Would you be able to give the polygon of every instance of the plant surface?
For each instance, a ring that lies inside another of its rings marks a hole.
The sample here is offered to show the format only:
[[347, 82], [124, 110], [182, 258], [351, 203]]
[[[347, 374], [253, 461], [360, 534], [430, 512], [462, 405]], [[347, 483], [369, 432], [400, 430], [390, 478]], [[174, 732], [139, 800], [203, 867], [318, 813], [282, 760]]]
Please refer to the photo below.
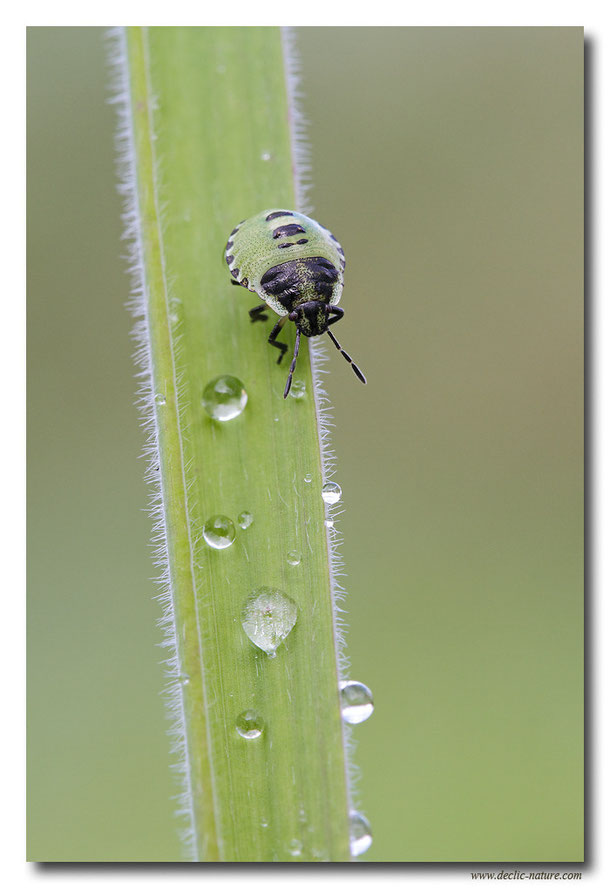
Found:
[[[133, 301], [142, 383], [142, 406], [149, 433], [149, 476], [157, 493], [153, 502], [171, 683], [169, 691], [177, 765], [183, 781], [180, 810], [187, 820], [186, 839], [191, 859], [210, 861], [349, 860], [349, 808], [344, 739], [338, 688], [338, 644], [327, 508], [320, 495], [330, 467], [320, 448], [325, 435], [319, 390], [312, 374], [308, 341], [302, 342], [293, 391], [303, 397], [282, 399], [287, 367], [276, 365], [277, 352], [266, 345], [267, 326], [250, 323], [248, 312], [258, 297], [231, 285], [222, 250], [235, 224], [267, 207], [303, 208], [291, 135], [291, 101], [281, 32], [271, 28], [128, 28], [115, 34], [119, 72], [123, 174], [135, 285]], [[225, 374], [240, 379], [248, 398], [244, 410], [226, 423], [211, 417], [201, 403], [208, 383]], [[270, 645], [261, 645], [260, 620], [279, 621], [280, 632]], [[228, 546], [219, 549], [205, 541], [204, 527], [218, 515], [225, 518], [207, 538]], [[295, 330], [289, 330], [285, 340], [292, 349]]]

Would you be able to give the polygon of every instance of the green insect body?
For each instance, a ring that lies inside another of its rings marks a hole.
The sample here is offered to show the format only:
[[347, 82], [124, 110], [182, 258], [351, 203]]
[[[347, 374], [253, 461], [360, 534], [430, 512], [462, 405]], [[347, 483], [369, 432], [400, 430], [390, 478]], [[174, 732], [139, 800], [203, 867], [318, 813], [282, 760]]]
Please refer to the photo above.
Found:
[[309, 337], [327, 333], [336, 347], [351, 365], [358, 378], [365, 384], [365, 377], [328, 328], [343, 317], [345, 311], [337, 306], [342, 294], [345, 259], [342, 247], [331, 232], [312, 219], [296, 211], [269, 209], [241, 222], [232, 231], [225, 249], [225, 258], [234, 284], [242, 286], [257, 294], [263, 303], [250, 310], [251, 321], [266, 320], [265, 309], [271, 308], [280, 318], [269, 335], [268, 342], [281, 352], [277, 364], [281, 361], [288, 347], [276, 338], [287, 320], [293, 321], [297, 329], [294, 353], [284, 393], [285, 399], [289, 393], [298, 354], [301, 334]]

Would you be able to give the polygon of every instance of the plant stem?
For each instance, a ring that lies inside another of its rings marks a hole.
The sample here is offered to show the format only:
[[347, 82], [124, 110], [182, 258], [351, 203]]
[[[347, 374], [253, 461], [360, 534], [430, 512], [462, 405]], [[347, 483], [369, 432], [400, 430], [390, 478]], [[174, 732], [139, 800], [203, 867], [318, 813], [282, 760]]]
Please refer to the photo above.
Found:
[[[349, 860], [348, 796], [343, 731], [339, 704], [336, 625], [322, 485], [319, 421], [307, 341], [303, 342], [295, 379], [305, 383], [305, 398], [282, 400], [286, 369], [278, 366], [262, 324], [250, 324], [247, 313], [256, 297], [232, 286], [221, 254], [229, 233], [239, 221], [267, 207], [295, 208], [288, 97], [280, 31], [272, 28], [130, 28], [117, 34], [123, 83], [122, 102], [125, 177], [136, 289], [134, 300], [143, 375], [145, 415], [151, 432], [149, 473], [159, 495], [154, 507], [164, 585], [162, 593], [172, 685], [169, 696], [184, 792], [181, 811], [187, 816], [189, 853], [196, 861]], [[263, 585], [279, 589], [297, 603], [296, 626], [271, 658], [249, 640], [240, 623], [245, 600]], [[228, 373], [243, 381], [249, 401], [242, 415], [224, 424], [211, 419], [201, 406], [202, 390], [212, 378]], [[226, 515], [236, 524], [236, 541], [223, 551], [209, 547], [201, 536], [206, 519], [216, 514]], [[235, 728], [237, 715], [253, 709], [265, 723], [260, 738], [244, 739]], [[236, 517], [246, 509], [254, 517], [250, 528], [240, 529]], [[287, 555], [298, 551], [301, 563], [290, 564]]]

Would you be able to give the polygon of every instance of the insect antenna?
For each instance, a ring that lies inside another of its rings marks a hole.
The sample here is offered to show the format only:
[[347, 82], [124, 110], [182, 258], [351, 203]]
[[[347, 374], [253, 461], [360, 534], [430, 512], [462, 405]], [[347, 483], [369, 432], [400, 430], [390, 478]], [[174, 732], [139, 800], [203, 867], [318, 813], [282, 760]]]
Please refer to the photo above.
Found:
[[366, 384], [367, 381], [364, 375], [356, 364], [345, 350], [341, 346], [331, 331], [326, 331], [334, 344], [351, 366], [355, 374], [362, 383]]
[[290, 391], [293, 376], [299, 351], [301, 332], [297, 327], [295, 345], [293, 358], [291, 364], [288, 376], [284, 393], [284, 399], [286, 399]]

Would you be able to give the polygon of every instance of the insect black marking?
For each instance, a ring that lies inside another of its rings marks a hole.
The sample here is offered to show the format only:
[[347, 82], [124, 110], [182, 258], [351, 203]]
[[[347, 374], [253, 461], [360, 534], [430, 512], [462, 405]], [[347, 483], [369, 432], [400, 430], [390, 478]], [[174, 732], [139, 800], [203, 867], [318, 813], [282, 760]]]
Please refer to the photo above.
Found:
[[278, 248], [285, 249], [283, 248], [288, 248], [294, 246], [294, 244], [290, 242], [286, 242], [278, 245]]
[[231, 271], [231, 275], [235, 278], [237, 278], [239, 275], [239, 269], [236, 268]]
[[227, 252], [233, 245], [233, 241], [229, 240], [227, 243], [226, 248]]
[[234, 260], [234, 256], [233, 255], [230, 255], [226, 256], [226, 261], [229, 266]]
[[284, 216], [294, 216], [294, 213], [289, 211], [278, 211], [269, 214], [266, 218], [266, 221], [270, 221], [277, 218]]
[[303, 238], [295, 242], [299, 245], [302, 245], [308, 243], [308, 239], [304, 238]]
[[322, 257], [313, 257], [302, 260], [289, 260], [269, 269], [261, 278], [261, 285], [266, 293], [276, 298], [285, 308], [292, 309], [295, 299], [299, 298], [302, 286], [312, 284], [317, 295], [327, 301], [332, 297], [333, 287], [339, 276], [339, 272], [331, 262]]
[[273, 238], [276, 239], [282, 237], [288, 237], [302, 233], [306, 233], [304, 228], [300, 225], [295, 223], [284, 225], [275, 229], [273, 233]]
[[230, 234], [230, 236], [234, 236], [237, 232], [239, 228], [239, 225], [233, 229]]

